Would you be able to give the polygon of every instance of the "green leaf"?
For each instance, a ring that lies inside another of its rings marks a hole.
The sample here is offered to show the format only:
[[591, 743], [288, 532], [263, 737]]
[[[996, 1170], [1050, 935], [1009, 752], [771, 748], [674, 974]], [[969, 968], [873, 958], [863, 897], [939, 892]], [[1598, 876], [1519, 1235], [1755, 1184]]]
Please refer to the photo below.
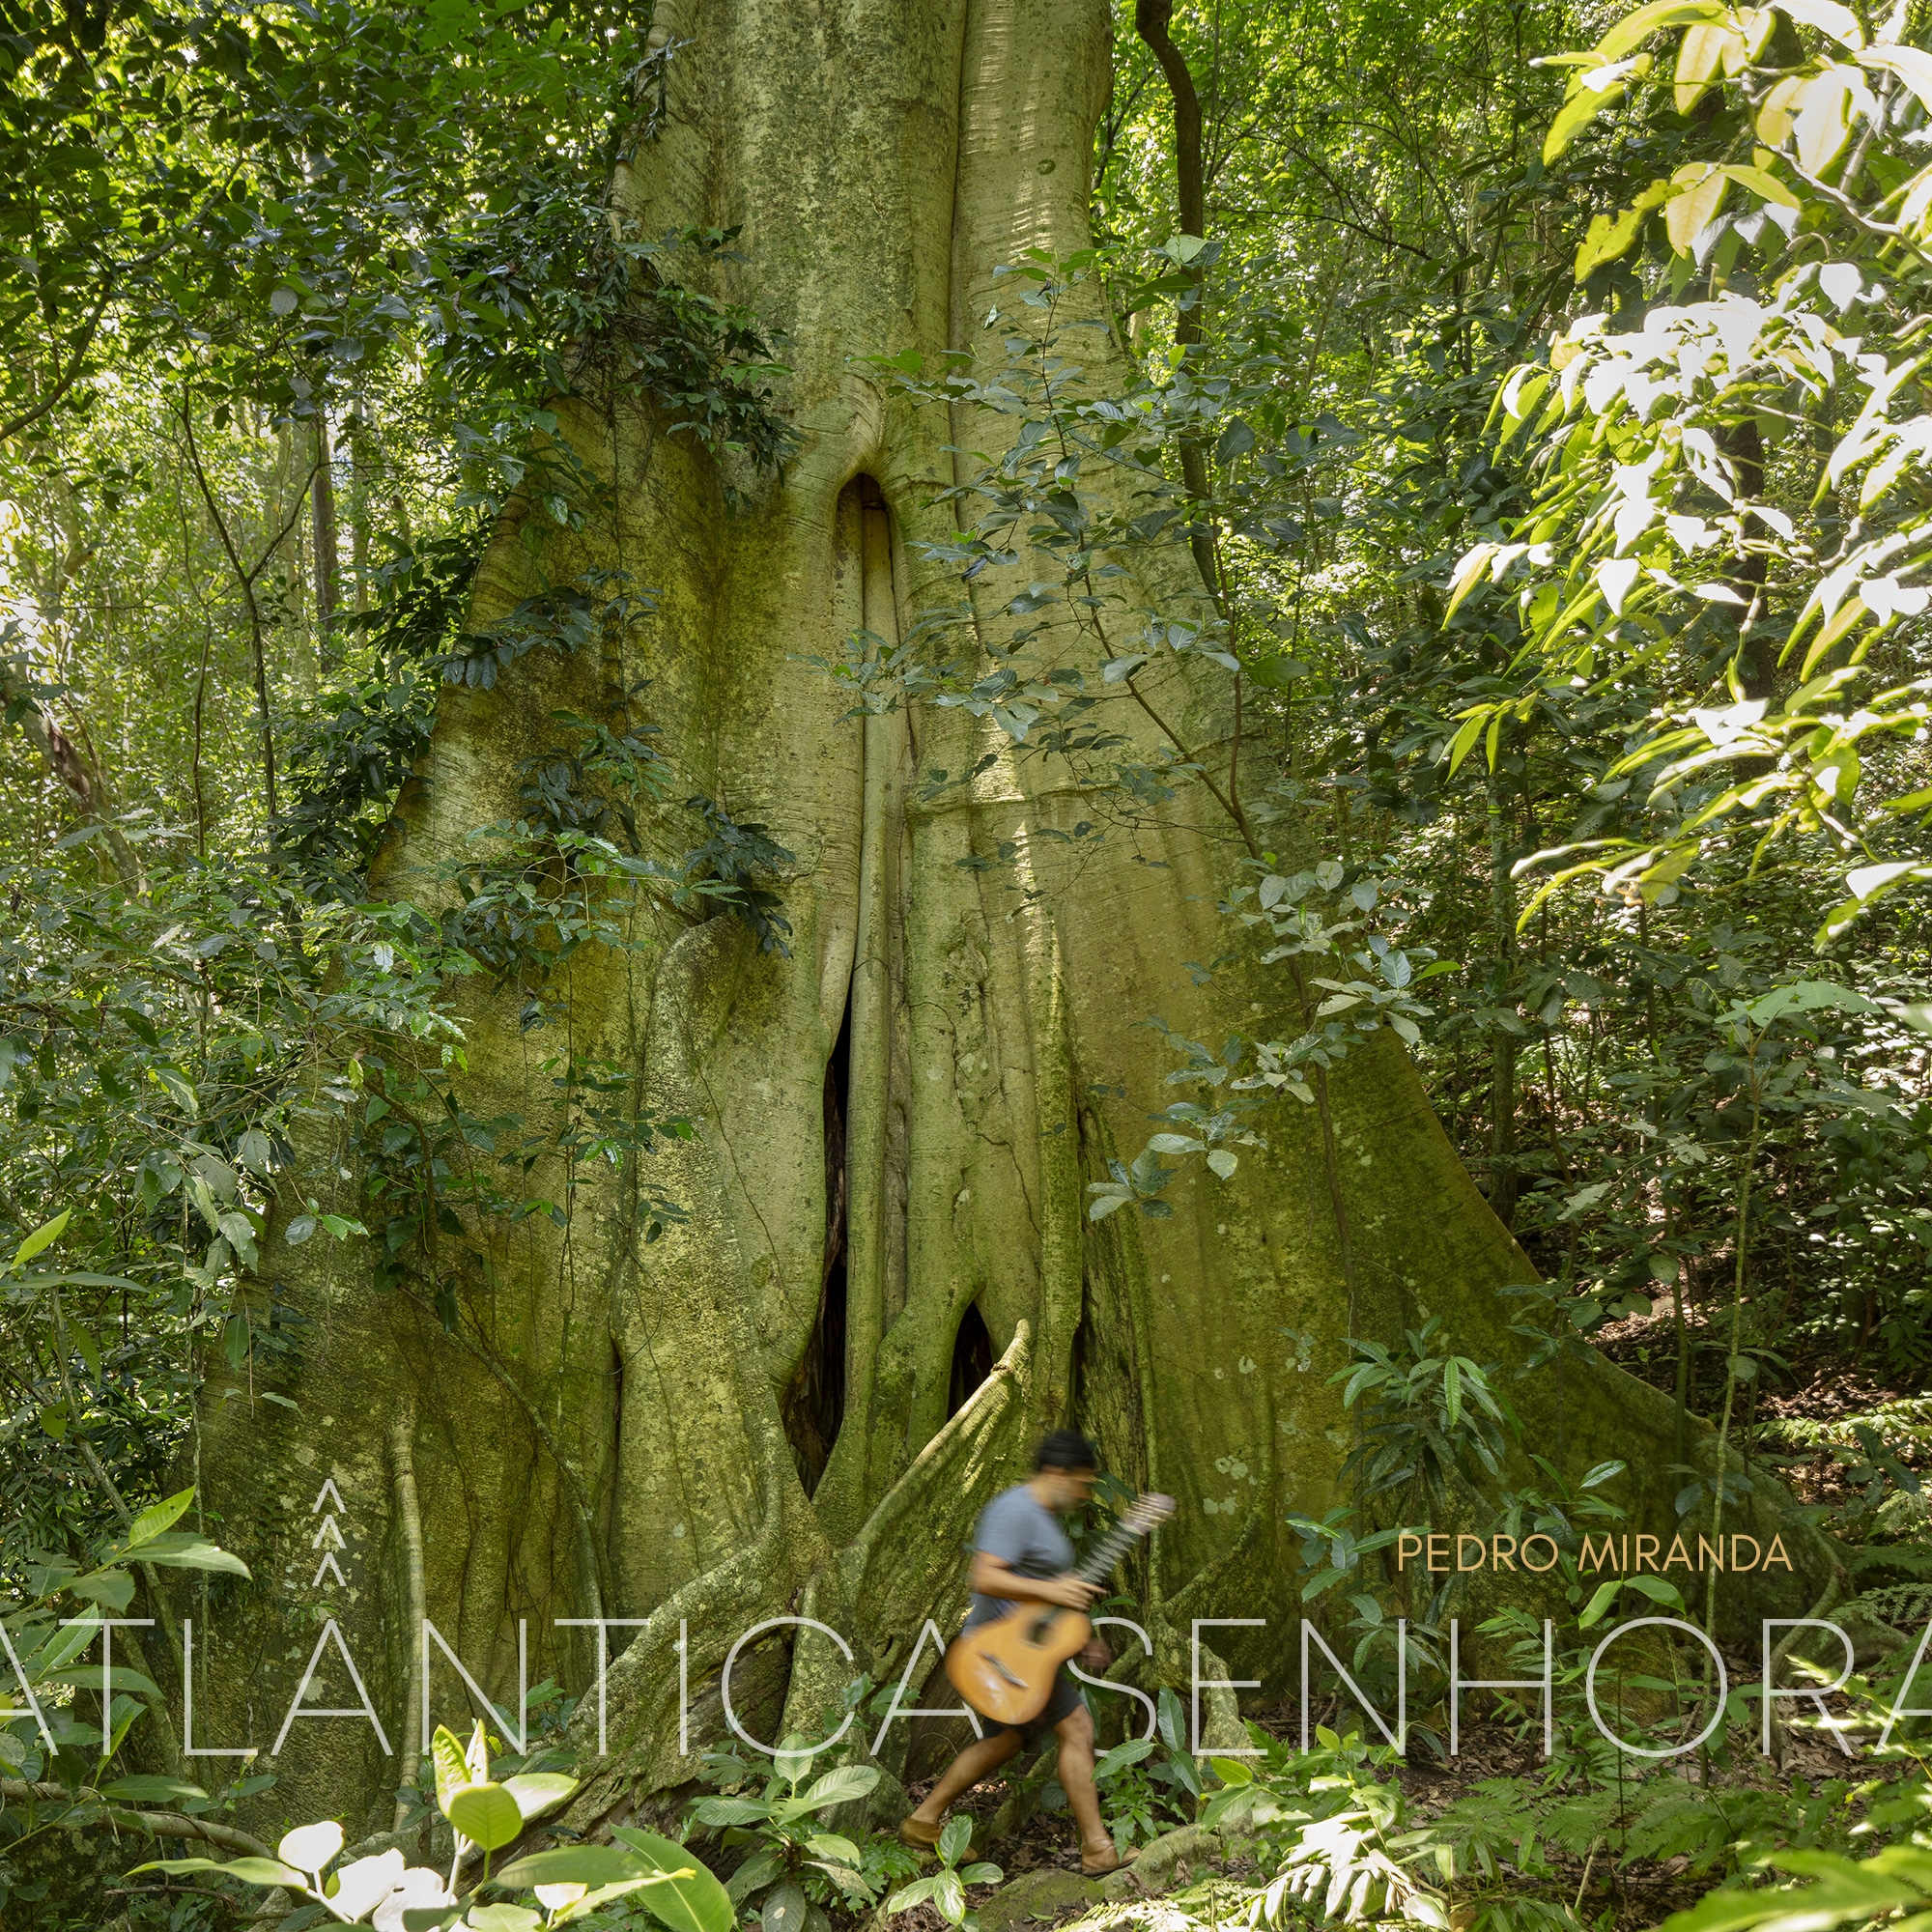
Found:
[[72, 1581], [68, 1587], [73, 1595], [118, 1612], [127, 1608], [132, 1600], [134, 1579], [128, 1571], [110, 1566], [86, 1575]]
[[1599, 1587], [1578, 1618], [1579, 1628], [1587, 1630], [1599, 1622], [1615, 1599], [1622, 1582], [1622, 1578], [1612, 1578]]
[[944, 1827], [937, 1844], [938, 1856], [946, 1865], [952, 1866], [962, 1857], [970, 1845], [973, 1826], [972, 1816], [964, 1813], [955, 1813]]
[[100, 1788], [102, 1796], [109, 1799], [132, 1802], [160, 1803], [175, 1800], [205, 1799], [208, 1795], [201, 1787], [182, 1779], [156, 1775], [136, 1775], [120, 1778]]
[[725, 1885], [726, 1894], [735, 1906], [740, 1906], [776, 1878], [784, 1868], [784, 1859], [781, 1852], [767, 1847], [754, 1853], [736, 1868]]
[[855, 1866], [860, 1863], [862, 1856], [860, 1849], [851, 1839], [837, 1833], [814, 1833], [806, 1840], [806, 1847], [816, 1858]]
[[1621, 100], [1626, 91], [1624, 84], [1618, 81], [1600, 91], [1583, 85], [1563, 104], [1552, 123], [1544, 144], [1543, 160], [1546, 166], [1554, 162], [1581, 131], [1601, 113]]
[[58, 1239], [70, 1221], [72, 1210], [70, 1207], [62, 1210], [60, 1214], [32, 1232], [17, 1246], [12, 1265], [16, 1270], [22, 1268], [26, 1263]]
[[1623, 1582], [1657, 1603], [1681, 1610], [1684, 1606], [1683, 1597], [1675, 1585], [1658, 1577], [1638, 1575], [1622, 1578]]
[[1768, 202], [1793, 210], [1802, 209], [1801, 200], [1790, 188], [1761, 168], [1736, 163], [1726, 163], [1721, 170], [1725, 175]]
[[134, 1520], [126, 1539], [126, 1547], [131, 1549], [167, 1530], [188, 1508], [196, 1494], [192, 1486], [142, 1511]]
[[476, 1932], [536, 1932], [542, 1921], [539, 1914], [526, 1908], [507, 1903], [498, 1902], [487, 1905], [471, 1906], [465, 1922]]
[[555, 1773], [519, 1774], [502, 1781], [502, 1787], [515, 1801], [526, 1823], [539, 1818], [565, 1802], [579, 1788], [580, 1780], [567, 1775]]
[[764, 1900], [760, 1915], [761, 1932], [804, 1932], [809, 1903], [802, 1889], [796, 1883], [787, 1881], [774, 1888]]
[[950, 1868], [936, 1874], [933, 1900], [941, 1914], [951, 1924], [957, 1925], [962, 1921], [966, 1907], [964, 1888], [958, 1873]]
[[932, 1896], [937, 1885], [937, 1877], [928, 1876], [914, 1881], [892, 1895], [885, 1907], [887, 1914], [893, 1915], [911, 1910], [924, 1903]]
[[879, 1782], [880, 1773], [875, 1767], [852, 1765], [838, 1767], [823, 1774], [803, 1793], [781, 1808], [783, 1815], [801, 1815], [805, 1811], [815, 1811], [868, 1795]]
[[1449, 756], [1449, 769], [1452, 776], [1475, 745], [1488, 719], [1489, 707], [1479, 707], [1467, 718], [1452, 742]]
[[306, 1893], [308, 1888], [304, 1874], [274, 1860], [257, 1857], [246, 1858], [224, 1863], [205, 1859], [176, 1860], [153, 1861], [133, 1868], [133, 1873], [156, 1871], [176, 1874], [203, 1871], [218, 1872], [255, 1886], [289, 1889]]
[[698, 1824], [713, 1829], [760, 1823], [774, 1814], [775, 1807], [757, 1799], [732, 1796], [721, 1796], [697, 1801], [692, 1807], [692, 1817]]
[[1652, 33], [1670, 26], [1724, 21], [1728, 9], [1716, 0], [1653, 0], [1617, 23], [1599, 41], [1595, 52], [1605, 63], [1620, 60], [1638, 46]]
[[[657, 1882], [661, 1875], [649, 1868], [641, 1858], [617, 1846], [582, 1844], [559, 1847], [517, 1859], [495, 1875], [497, 1882], [516, 1890], [541, 1885], [582, 1884], [594, 1887], [638, 1880]], [[684, 1855], [684, 1865], [696, 1865], [695, 1854]]]
[[199, 1107], [194, 1088], [181, 1069], [168, 1065], [154, 1065], [149, 1067], [149, 1076], [160, 1086], [190, 1120], [199, 1120]]
[[188, 1534], [170, 1534], [149, 1539], [131, 1553], [135, 1560], [159, 1566], [214, 1572], [249, 1578], [251, 1574], [242, 1558], [200, 1537]]
[[447, 1817], [449, 1798], [471, 1779], [461, 1744], [445, 1726], [439, 1725], [432, 1739], [431, 1753], [436, 1784], [436, 1796], [439, 1808]]
[[[98, 1690], [101, 1682], [100, 1665], [81, 1663], [45, 1671], [37, 1675], [39, 1685], [81, 1688]], [[120, 1662], [115, 1662], [111, 1671], [113, 1690], [117, 1691], [130, 1690], [148, 1697], [160, 1697], [158, 1687], [146, 1675]]]
[[524, 1829], [524, 1817], [516, 1800], [503, 1786], [490, 1780], [467, 1784], [451, 1794], [444, 1810], [453, 1830], [486, 1851], [499, 1850], [515, 1841]]
[[659, 1835], [631, 1827], [616, 1828], [611, 1834], [637, 1853], [645, 1870], [668, 1881], [652, 1888], [646, 1902], [650, 1911], [674, 1932], [733, 1932], [737, 1914], [721, 1882], [688, 1849]]
[[1153, 1747], [1151, 1740], [1135, 1738], [1126, 1740], [1104, 1752], [1095, 1762], [1094, 1775], [1097, 1779], [1106, 1780], [1120, 1772], [1142, 1761], [1151, 1753]]

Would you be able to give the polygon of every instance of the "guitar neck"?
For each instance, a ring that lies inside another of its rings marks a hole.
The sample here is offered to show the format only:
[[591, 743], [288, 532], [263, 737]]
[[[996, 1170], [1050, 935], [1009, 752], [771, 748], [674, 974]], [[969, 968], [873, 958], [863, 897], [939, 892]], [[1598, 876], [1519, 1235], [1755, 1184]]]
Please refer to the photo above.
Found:
[[1116, 1524], [1074, 1574], [1082, 1582], [1096, 1583], [1104, 1580], [1124, 1554], [1146, 1532], [1125, 1522]]

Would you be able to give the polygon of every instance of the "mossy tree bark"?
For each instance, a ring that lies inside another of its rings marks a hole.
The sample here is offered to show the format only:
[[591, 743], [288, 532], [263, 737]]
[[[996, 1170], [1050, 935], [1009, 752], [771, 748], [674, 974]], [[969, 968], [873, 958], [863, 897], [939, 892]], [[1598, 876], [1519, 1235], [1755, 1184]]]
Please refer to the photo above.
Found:
[[[745, 225], [737, 285], [788, 337], [785, 397], [804, 442], [781, 481], [727, 474], [639, 409], [577, 398], [559, 409], [607, 486], [600, 516], [540, 553], [552, 582], [597, 564], [654, 587], [658, 613], [619, 647], [518, 663], [495, 692], [448, 691], [385, 882], [400, 896], [475, 826], [516, 813], [515, 761], [555, 740], [554, 710], [611, 716], [638, 682], [681, 783], [767, 827], [798, 859], [784, 885], [791, 956], [761, 953], [742, 922], [639, 912], [636, 951], [584, 950], [561, 973], [562, 1024], [520, 1034], [516, 999], [466, 994], [472, 1112], [533, 1111], [561, 1053], [637, 1070], [645, 1105], [699, 1123], [648, 1176], [690, 1215], [650, 1246], [639, 1239], [636, 1172], [581, 1195], [567, 1229], [528, 1219], [461, 1284], [462, 1340], [406, 1296], [377, 1294], [356, 1248], [270, 1246], [310, 1327], [289, 1411], [254, 1403], [225, 1371], [209, 1387], [199, 1455], [213, 1526], [257, 1567], [254, 1593], [209, 1608], [196, 1717], [203, 1744], [270, 1744], [324, 1616], [338, 1617], [395, 1745], [418, 1690], [408, 1621], [418, 1602], [481, 1683], [513, 1701], [519, 1619], [527, 1619], [532, 1673], [585, 1685], [595, 1644], [555, 1618], [612, 1617], [608, 1756], [580, 1819], [680, 1782], [677, 1640], [688, 1630], [695, 1732], [716, 1731], [716, 1674], [739, 1632], [790, 1613], [837, 1626], [874, 1677], [897, 1676], [929, 1615], [951, 1628], [972, 1518], [1049, 1425], [1082, 1423], [1126, 1480], [1176, 1493], [1182, 1508], [1135, 1578], [1167, 1680], [1184, 1682], [1191, 1617], [1267, 1617], [1249, 1654], [1285, 1669], [1298, 1640], [1298, 1560], [1283, 1513], [1331, 1503], [1350, 1430], [1326, 1377], [1348, 1333], [1392, 1334], [1426, 1307], [1478, 1358], [1516, 1353], [1495, 1291], [1529, 1268], [1465, 1176], [1392, 1036], [1351, 1056], [1328, 1087], [1332, 1151], [1313, 1108], [1275, 1119], [1271, 1152], [1177, 1186], [1172, 1220], [1085, 1220], [1085, 1185], [1141, 1144], [1172, 1061], [1143, 1021], [1156, 1012], [1195, 1038], [1300, 1031], [1291, 988], [1236, 968], [1196, 986], [1182, 962], [1214, 958], [1239, 840], [1205, 794], [1183, 794], [1134, 839], [1042, 841], [1083, 815], [1079, 785], [959, 709], [838, 723], [844, 698], [806, 663], [863, 628], [892, 639], [928, 596], [958, 596], [915, 549], [952, 525], [923, 501], [983, 428], [895, 402], [855, 356], [972, 344], [1005, 261], [1085, 244], [1090, 140], [1108, 81], [1105, 0], [660, 0], [661, 32], [676, 39], [667, 129], [618, 180], [618, 202], [647, 234], [696, 221]], [[1639, 1509], [1668, 1518], [1670, 1403], [1605, 1366], [1572, 1363], [1515, 1389], [1538, 1444], [1576, 1472], [1605, 1454], [1635, 1463]], [[297, 1721], [274, 1807], [382, 1820], [400, 1775], [365, 1721]], [[772, 1640], [741, 1663], [733, 1703], [756, 1735], [813, 1734], [849, 1669], [820, 1639]], [[1173, 736], [1225, 772], [1231, 725], [1226, 691], [1176, 659], [1149, 689]], [[540, 579], [509, 519], [481, 570], [476, 622], [511, 609]], [[342, 1492], [345, 1584], [314, 1581], [322, 1478]], [[914, 777], [990, 753], [971, 787], [923, 802]], [[297, 1191], [356, 1198], [333, 1151], [322, 1149]], [[1159, 733], [1128, 696], [1112, 696], [1110, 723], [1152, 754]], [[455, 1673], [438, 1664], [437, 1715], [462, 1710]], [[881, 1757], [901, 1771], [913, 1726], [895, 1725]], [[355, 1703], [339, 1666], [320, 1681], [329, 1704]], [[1016, 868], [966, 865], [1011, 840]], [[975, 1345], [997, 1363], [970, 1391]], [[595, 1749], [594, 1697], [577, 1733]]]

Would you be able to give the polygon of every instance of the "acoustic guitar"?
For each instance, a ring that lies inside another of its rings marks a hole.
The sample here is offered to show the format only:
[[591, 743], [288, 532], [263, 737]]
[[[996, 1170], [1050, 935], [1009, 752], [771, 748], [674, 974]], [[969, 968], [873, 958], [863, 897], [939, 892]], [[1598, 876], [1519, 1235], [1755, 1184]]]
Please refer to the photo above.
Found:
[[[1077, 1654], [1092, 1637], [1092, 1625], [1084, 1611], [1037, 1603], [1023, 1603], [1002, 1617], [962, 1632], [948, 1649], [944, 1665], [950, 1682], [980, 1714], [1001, 1724], [1025, 1724], [1045, 1707], [1058, 1666]], [[1171, 1497], [1149, 1493], [1136, 1499], [1074, 1574], [1082, 1582], [1102, 1582], [1133, 1544], [1173, 1515], [1176, 1505]]]

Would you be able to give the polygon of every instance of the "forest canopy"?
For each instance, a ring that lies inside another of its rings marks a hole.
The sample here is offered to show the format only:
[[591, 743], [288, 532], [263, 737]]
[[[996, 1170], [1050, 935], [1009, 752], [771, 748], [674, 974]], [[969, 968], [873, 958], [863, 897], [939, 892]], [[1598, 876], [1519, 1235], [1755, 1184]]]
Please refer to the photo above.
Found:
[[[887, 10], [598, 0], [0, 0], [0, 1924], [662, 1925], [692, 1932], [1173, 1916], [1275, 1929], [1358, 1919], [1492, 1932], [1932, 1925], [1932, 25], [1914, 4], [1378, 0], [909, 0]], [[1045, 1843], [1067, 1804], [1050, 1756], [1023, 1755], [925, 1869], [890, 1833], [957, 1739], [933, 1652], [966, 1604], [956, 1546], [1042, 1429], [1072, 1423], [1104, 1459], [1083, 1551], [1146, 1490], [1181, 1504], [1107, 1601], [1138, 1633], [1098, 1690], [1101, 1806], [1141, 1889], [1052, 1893]], [[845, 1648], [766, 1637], [746, 1708], [796, 1748], [759, 1763], [718, 1688], [736, 1634], [805, 1617]], [[380, 1741], [295, 1726], [330, 1634]], [[1672, 1620], [1607, 1692], [1606, 1631]], [[1206, 1662], [1198, 1619], [1255, 1622]]]

